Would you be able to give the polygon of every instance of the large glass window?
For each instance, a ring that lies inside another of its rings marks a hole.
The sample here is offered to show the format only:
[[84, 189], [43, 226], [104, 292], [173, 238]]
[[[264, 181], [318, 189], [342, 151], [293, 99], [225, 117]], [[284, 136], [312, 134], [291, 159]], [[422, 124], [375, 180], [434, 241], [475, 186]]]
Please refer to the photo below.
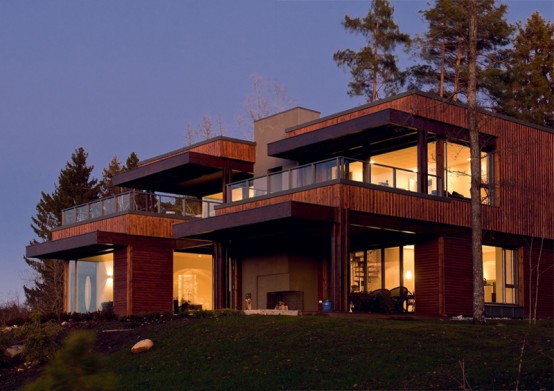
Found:
[[68, 266], [66, 278], [67, 289], [66, 308], [68, 312], [77, 312], [81, 313], [94, 312], [110, 306], [113, 302], [113, 257], [111, 253], [99, 256], [80, 259], [76, 261], [70, 261]]
[[483, 269], [485, 302], [495, 303], [518, 304], [518, 288], [517, 283], [518, 279], [517, 272], [517, 251], [493, 246], [483, 246]]
[[414, 249], [412, 244], [411, 246], [394, 247], [353, 252], [350, 259], [350, 271], [351, 291], [356, 292], [370, 292], [375, 290], [384, 288], [389, 290], [399, 286], [404, 286], [413, 292], [415, 287], [414, 264]]
[[[446, 188], [449, 196], [456, 198], [470, 198], [471, 179], [470, 156], [470, 149], [468, 146], [452, 142], [447, 142], [445, 153], [445, 166]], [[484, 204], [492, 204], [492, 195], [490, 191], [492, 182], [491, 177], [492, 153], [481, 152], [481, 181], [482, 185], [481, 192], [481, 197]]]
[[212, 309], [212, 256], [204, 254], [178, 253], [174, 253], [173, 278], [173, 292], [174, 300], [178, 306], [182, 306], [183, 304], [192, 305], [205, 310]]

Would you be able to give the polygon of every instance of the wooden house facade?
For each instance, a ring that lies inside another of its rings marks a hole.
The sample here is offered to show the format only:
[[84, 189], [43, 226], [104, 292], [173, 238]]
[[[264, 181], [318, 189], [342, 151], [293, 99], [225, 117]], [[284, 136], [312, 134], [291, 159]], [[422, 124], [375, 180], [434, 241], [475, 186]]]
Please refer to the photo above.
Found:
[[[466, 107], [421, 92], [411, 92], [322, 118], [315, 111], [297, 108], [254, 122], [254, 143], [221, 137], [144, 161], [138, 168], [115, 177], [113, 183], [137, 190], [119, 198], [65, 212], [68, 222], [53, 233], [52, 241], [28, 247], [27, 256], [66, 261], [67, 311], [95, 310], [103, 303], [112, 303], [117, 314], [173, 310], [184, 304], [200, 308], [243, 308], [247, 296], [255, 309], [274, 308], [276, 301], [286, 301], [290, 309], [321, 311], [323, 302], [332, 304], [333, 311], [352, 311], [355, 297], [373, 292], [395, 292], [400, 288], [409, 292], [402, 310], [433, 316], [472, 315], [472, 262], [471, 258], [469, 142]], [[483, 288], [488, 316], [524, 317], [536, 301], [538, 317], [553, 317], [554, 209], [554, 131], [485, 112], [479, 114], [483, 240]]]

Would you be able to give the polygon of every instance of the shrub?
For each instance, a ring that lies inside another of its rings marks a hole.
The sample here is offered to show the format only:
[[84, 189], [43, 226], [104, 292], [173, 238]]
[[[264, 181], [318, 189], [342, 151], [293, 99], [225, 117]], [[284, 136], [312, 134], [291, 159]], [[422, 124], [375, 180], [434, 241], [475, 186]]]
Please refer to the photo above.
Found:
[[350, 295], [350, 300], [353, 305], [353, 312], [382, 313], [392, 313], [394, 310], [394, 306], [389, 291], [385, 289], [381, 289], [373, 292], [352, 292]]
[[0, 305], [0, 325], [6, 325], [10, 326], [15, 325], [22, 326], [29, 318], [30, 314], [29, 310], [26, 306], [19, 304], [17, 301], [13, 300]]
[[106, 371], [103, 357], [93, 351], [95, 336], [93, 332], [89, 331], [80, 330], [74, 332], [68, 336], [64, 342], [62, 349], [57, 353], [55, 357], [46, 367], [42, 376], [34, 382], [26, 386], [23, 390], [110, 390], [115, 389], [115, 379], [114, 375]]
[[34, 314], [32, 321], [26, 324], [22, 327], [22, 332], [25, 340], [23, 354], [26, 360], [32, 362], [44, 362], [52, 358], [59, 346], [57, 342], [57, 337], [59, 336], [63, 329], [60, 325], [50, 321], [43, 323], [41, 323], [39, 314]]

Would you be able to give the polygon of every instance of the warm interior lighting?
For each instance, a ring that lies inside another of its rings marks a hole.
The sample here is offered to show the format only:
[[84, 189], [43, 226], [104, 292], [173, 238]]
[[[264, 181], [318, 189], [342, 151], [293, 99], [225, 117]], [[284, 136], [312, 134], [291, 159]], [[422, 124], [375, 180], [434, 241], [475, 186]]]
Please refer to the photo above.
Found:
[[375, 161], [374, 160], [370, 160], [369, 163], [371, 164], [375, 164]]
[[412, 274], [411, 270], [407, 270], [405, 274], [405, 278], [408, 280], [411, 280], [412, 278]]

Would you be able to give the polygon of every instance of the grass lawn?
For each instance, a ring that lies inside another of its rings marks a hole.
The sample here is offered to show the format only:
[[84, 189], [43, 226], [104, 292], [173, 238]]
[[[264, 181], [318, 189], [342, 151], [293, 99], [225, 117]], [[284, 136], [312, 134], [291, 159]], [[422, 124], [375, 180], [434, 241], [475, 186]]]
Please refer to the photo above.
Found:
[[[462, 321], [443, 321], [401, 320], [316, 316], [289, 317], [283, 316], [229, 316], [215, 319], [179, 319], [141, 329], [140, 338], [150, 338], [156, 344], [151, 351], [136, 355], [129, 352], [132, 344], [107, 355], [109, 368], [117, 374], [121, 389], [147, 390], [204, 389], [246, 390], [315, 389], [463, 389], [463, 378], [465, 374], [468, 389], [515, 389], [519, 377], [519, 389], [553, 389], [553, 321], [544, 321], [531, 327], [524, 321], [502, 320], [490, 320], [487, 326], [477, 326]], [[523, 355], [520, 361], [523, 342]]]

